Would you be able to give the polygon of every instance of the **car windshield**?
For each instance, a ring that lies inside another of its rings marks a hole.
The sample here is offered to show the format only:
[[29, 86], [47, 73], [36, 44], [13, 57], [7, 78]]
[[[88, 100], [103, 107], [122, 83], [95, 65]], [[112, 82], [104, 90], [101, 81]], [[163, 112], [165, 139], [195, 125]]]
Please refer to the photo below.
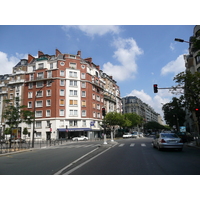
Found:
[[161, 137], [166, 138], [178, 138], [178, 136], [177, 135], [172, 133], [173, 134], [165, 133], [167, 134], [163, 133], [165, 134], [161, 134]]

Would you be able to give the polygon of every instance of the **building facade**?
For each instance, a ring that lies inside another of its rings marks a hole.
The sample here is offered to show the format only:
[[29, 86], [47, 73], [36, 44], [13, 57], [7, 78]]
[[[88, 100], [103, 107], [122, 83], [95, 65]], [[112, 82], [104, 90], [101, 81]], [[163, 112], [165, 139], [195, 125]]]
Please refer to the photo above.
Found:
[[[184, 56], [186, 71], [190, 71], [191, 73], [200, 72], [200, 49], [196, 47], [195, 48], [194, 41], [196, 40], [200, 40], [200, 25], [196, 25], [194, 28], [193, 33], [189, 40], [189, 54]], [[196, 127], [196, 126], [192, 116], [194, 113], [189, 112], [186, 108], [186, 125], [187, 131], [193, 132], [194, 134]]]
[[122, 98], [122, 104], [123, 114], [128, 113], [135, 113], [142, 117], [143, 118], [145, 123], [150, 122], [148, 121], [153, 121], [158, 122], [158, 118], [159, 114], [155, 112], [153, 108], [139, 99], [138, 97], [134, 96], [127, 96]]
[[[111, 78], [109, 78], [110, 84], [107, 85], [108, 76], [100, 70], [100, 66], [94, 64], [91, 58], [81, 59], [81, 51], [78, 51], [76, 55], [70, 54], [63, 54], [57, 48], [55, 54], [55, 55], [44, 54], [42, 51], [38, 51], [38, 56], [34, 57], [29, 54], [27, 59], [22, 59], [13, 69], [13, 73], [9, 75], [5, 79], [5, 75], [1, 77], [4, 80], [0, 81], [0, 103], [1, 123], [3, 123], [5, 129], [5, 124], [2, 117], [3, 109], [3, 99], [7, 98], [11, 99], [17, 96], [21, 99], [21, 104], [27, 106], [27, 109], [35, 113], [35, 127], [33, 127], [33, 123], [29, 125], [25, 124], [20, 124], [21, 128], [27, 127], [29, 132], [28, 138], [31, 139], [33, 133], [35, 140], [45, 139], [73, 138], [71, 137], [83, 135], [88, 136], [90, 139], [100, 137], [103, 130], [101, 125], [102, 119], [102, 107], [106, 108], [107, 112], [114, 110], [121, 110], [120, 91], [115, 81]], [[104, 99], [109, 90], [111, 99]], [[8, 92], [9, 88], [13, 88], [11, 92]], [[4, 86], [9, 86], [5, 90]], [[3, 131], [3, 126], [1, 125]]]

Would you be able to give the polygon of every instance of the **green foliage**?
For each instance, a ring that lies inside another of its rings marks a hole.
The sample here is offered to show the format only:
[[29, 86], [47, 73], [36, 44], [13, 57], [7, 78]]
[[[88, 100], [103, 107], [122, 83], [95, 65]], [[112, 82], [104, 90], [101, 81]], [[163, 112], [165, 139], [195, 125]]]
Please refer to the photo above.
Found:
[[[173, 97], [171, 102], [164, 105], [163, 105], [162, 109], [164, 112], [164, 116], [165, 120], [169, 126], [177, 125], [177, 123], [181, 125], [183, 125], [185, 121], [185, 114], [186, 116], [185, 107], [185, 102], [183, 97], [182, 95], [179, 99], [175, 97]], [[178, 131], [178, 126], [177, 129]]]
[[25, 127], [23, 131], [24, 136], [25, 135], [29, 135], [27, 134], [29, 133], [27, 128]]
[[4, 134], [7, 135], [12, 134], [12, 129], [11, 128], [7, 128], [4, 130]]
[[125, 119], [129, 120], [131, 122], [128, 127], [132, 128], [133, 127], [138, 126], [136, 125], [141, 125], [143, 122], [143, 118], [135, 113], [128, 113], [124, 114]]
[[185, 100], [186, 104], [185, 104], [189, 111], [190, 109], [191, 113], [195, 108], [195, 107], [200, 105], [200, 100], [199, 96], [200, 92], [200, 73], [198, 72], [192, 73], [189, 71], [185, 71], [187, 72], [182, 72], [177, 75], [174, 78], [175, 82], [179, 84], [175, 87], [174, 86], [174, 91], [176, 91], [178, 87], [184, 87], [185, 91], [184, 92], [183, 99]]
[[153, 121], [149, 121], [151, 122], [146, 122], [148, 123], [144, 124], [144, 128], [146, 129], [150, 129], [157, 130], [166, 129], [165, 126], [162, 125], [157, 122]]
[[26, 124], [31, 124], [32, 121], [34, 117], [34, 113], [25, 109], [27, 107], [23, 105], [21, 106], [19, 106], [19, 98], [15, 98], [16, 106], [12, 106], [14, 105], [10, 104], [10, 100], [8, 99], [5, 100], [6, 107], [3, 113], [3, 118], [6, 119], [6, 124], [9, 125], [10, 128], [14, 127], [18, 127], [19, 124], [23, 122], [28, 123]]

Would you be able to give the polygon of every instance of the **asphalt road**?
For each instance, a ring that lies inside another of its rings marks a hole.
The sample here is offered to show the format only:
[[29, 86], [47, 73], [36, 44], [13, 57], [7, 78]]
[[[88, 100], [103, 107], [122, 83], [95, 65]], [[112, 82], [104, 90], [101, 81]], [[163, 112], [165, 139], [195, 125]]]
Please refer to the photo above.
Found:
[[118, 140], [118, 144], [112, 148], [108, 151], [89, 162], [74, 171], [69, 174], [74, 175], [200, 175], [200, 150], [192, 147], [184, 147], [182, 152], [175, 150], [169, 150], [159, 151], [153, 148], [151, 143], [152, 139], [150, 138], [144, 138], [142, 139], [134, 139]]
[[[171, 150], [159, 151], [153, 148], [151, 142], [153, 138], [141, 138], [139, 139], [127, 139], [115, 140], [118, 142], [113, 144], [115, 146], [103, 145], [103, 141], [93, 142], [79, 142], [72, 144], [68, 144], [45, 149], [39, 149], [28, 152], [19, 153], [0, 157], [0, 175], [49, 175], [58, 174], [81, 175], [200, 175], [200, 149], [185, 146], [182, 152]], [[102, 144], [102, 147], [98, 148], [98, 144]]]

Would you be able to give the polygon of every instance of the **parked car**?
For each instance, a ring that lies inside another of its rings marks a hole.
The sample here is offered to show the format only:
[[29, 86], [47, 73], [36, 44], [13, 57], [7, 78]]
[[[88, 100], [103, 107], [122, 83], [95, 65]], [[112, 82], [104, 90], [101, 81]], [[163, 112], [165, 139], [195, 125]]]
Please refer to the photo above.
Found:
[[159, 149], [157, 150], [166, 149], [177, 149], [181, 151], [183, 148], [183, 143], [181, 139], [182, 138], [180, 138], [174, 133], [161, 133], [157, 134], [154, 138], [152, 142], [153, 147]]
[[88, 140], [88, 137], [84, 136], [78, 136], [80, 137], [75, 137], [71, 139], [74, 141], [84, 141]]
[[27, 142], [23, 139], [20, 138], [16, 139], [11, 140], [11, 142], [16, 143], [23, 143]]
[[139, 137], [144, 137], [143, 133], [141, 132], [139, 132]]
[[180, 133], [175, 133], [182, 139], [183, 143], [188, 142], [190, 142], [194, 140], [194, 138], [191, 133], [187, 132], [178, 132]]
[[139, 137], [139, 133], [137, 131], [133, 131], [135, 132], [132, 132], [132, 137], [134, 138], [138, 138]]
[[125, 133], [123, 136], [124, 140], [126, 138], [132, 138], [132, 134], [130, 133]]

